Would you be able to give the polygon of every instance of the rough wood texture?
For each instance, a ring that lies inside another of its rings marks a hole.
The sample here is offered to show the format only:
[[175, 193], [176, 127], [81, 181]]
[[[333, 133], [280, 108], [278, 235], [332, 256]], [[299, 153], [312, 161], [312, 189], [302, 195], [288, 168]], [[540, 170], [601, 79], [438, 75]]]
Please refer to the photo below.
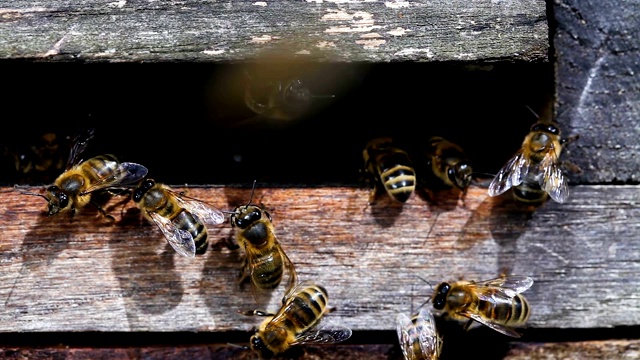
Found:
[[572, 133], [580, 135], [580, 139], [567, 149], [567, 159], [584, 169], [584, 173], [575, 175], [575, 181], [580, 182], [600, 183], [613, 181], [633, 183], [640, 181], [640, 125], [640, 64], [637, 60], [640, 56], [640, 3], [636, 1], [620, 3], [609, 1], [558, 0], [553, 3], [557, 26], [553, 40], [557, 55], [556, 70], [558, 120]]
[[283, 55], [308, 58], [319, 61], [382, 62], [393, 61], [506, 60], [547, 61], [549, 43], [545, 1], [513, 0], [496, 2], [487, 0], [475, 1], [472, 6], [465, 1], [370, 2], [350, 1], [331, 2], [315, 1], [210, 1], [198, 0], [162, 2], [134, 1], [87, 1], [72, 4], [64, 1], [36, 2], [26, 0], [2, 0], [0, 7], [0, 59], [26, 59], [101, 61], [202, 61], [212, 62], [249, 60], [267, 52], [276, 51]]
[[[530, 275], [536, 282], [526, 294], [534, 310], [529, 322], [531, 328], [597, 328], [640, 324], [640, 313], [628, 310], [638, 308], [638, 244], [632, 240], [640, 234], [639, 186], [573, 186], [568, 204], [547, 203], [530, 216], [507, 199], [487, 197], [485, 189], [472, 188], [463, 208], [451, 197], [441, 196], [438, 205], [430, 205], [417, 195], [401, 208], [386, 203], [384, 197], [373, 207], [367, 206], [368, 190], [355, 188], [257, 189], [255, 199], [263, 202], [271, 212], [282, 245], [296, 266], [301, 280], [312, 280], [327, 287], [331, 304], [339, 310], [327, 316], [356, 330], [392, 330], [397, 312], [410, 312], [426, 300], [432, 290], [418, 276], [432, 283], [463, 278], [480, 280], [494, 277], [502, 271]], [[248, 288], [239, 290], [236, 281], [240, 265], [239, 253], [213, 245], [205, 255], [194, 259], [181, 258], [168, 246], [159, 231], [128, 207], [120, 218], [120, 207], [111, 210], [118, 220], [113, 224], [89, 208], [69, 223], [66, 218], [43, 217], [44, 199], [20, 194], [5, 187], [0, 204], [1, 243], [0, 296], [5, 301], [0, 316], [0, 331], [203, 331], [245, 330], [261, 321], [235, 312], [257, 308], [271, 310], [278, 308], [283, 289], [276, 290], [268, 303], [256, 305]], [[248, 201], [251, 189], [218, 188], [192, 189], [189, 194], [227, 210]], [[218, 244], [232, 233], [227, 224], [211, 229], [211, 241]]]
[[[12, 347], [0, 348], [0, 356], [4, 359], [49, 359], [53, 357], [72, 359], [165, 359], [169, 358], [177, 360], [220, 359], [252, 359], [251, 353], [233, 347], [212, 345], [211, 346], [173, 347], [109, 348], [41, 348], [37, 349]], [[595, 341], [548, 343], [544, 344], [515, 342], [500, 356], [492, 356], [491, 351], [487, 345], [483, 349], [481, 344], [476, 344], [480, 348], [470, 349], [470, 353], [476, 354], [484, 359], [526, 360], [545, 360], [560, 359], [564, 360], [629, 359], [636, 359], [640, 357], [640, 340], [614, 340], [612, 341]], [[398, 360], [402, 358], [398, 347], [393, 345], [343, 345], [322, 347], [316, 346], [306, 346], [300, 351], [288, 353], [283, 359], [313, 360], [322, 359], [351, 359]], [[441, 360], [456, 359], [443, 352]]]

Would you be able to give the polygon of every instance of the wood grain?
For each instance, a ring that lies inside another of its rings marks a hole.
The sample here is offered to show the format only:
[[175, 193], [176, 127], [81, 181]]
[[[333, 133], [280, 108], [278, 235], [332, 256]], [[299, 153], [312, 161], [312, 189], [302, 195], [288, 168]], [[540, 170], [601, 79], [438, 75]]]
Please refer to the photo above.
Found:
[[556, 52], [557, 113], [559, 122], [566, 126], [568, 132], [580, 135], [580, 139], [567, 149], [567, 159], [583, 169], [583, 173], [575, 175], [575, 181], [595, 183], [614, 181], [621, 183], [638, 183], [640, 171], [640, 129], [638, 125], [640, 116], [640, 63], [636, 60], [640, 55], [640, 4], [636, 2], [625, 2], [623, 6], [611, 2], [563, 0], [554, 2], [554, 10], [557, 26], [553, 39]]
[[[330, 304], [338, 310], [327, 316], [356, 330], [393, 330], [396, 313], [410, 312], [425, 302], [432, 290], [419, 276], [431, 284], [461, 278], [480, 280], [495, 277], [502, 271], [530, 275], [536, 282], [525, 294], [534, 309], [528, 325], [532, 328], [597, 328], [640, 324], [640, 313], [627, 311], [638, 307], [638, 248], [640, 192], [638, 186], [572, 186], [570, 200], [564, 204], [549, 202], [530, 214], [504, 198], [489, 198], [485, 189], [471, 188], [463, 208], [456, 198], [444, 192], [434, 206], [417, 195], [402, 207], [387, 203], [384, 197], [374, 207], [367, 204], [369, 189], [339, 187], [317, 188], [256, 188], [255, 201], [263, 202], [271, 212], [281, 244], [296, 266], [300, 279], [314, 281], [328, 288]], [[236, 283], [241, 255], [219, 244], [232, 235], [228, 224], [210, 229], [211, 246], [206, 254], [195, 259], [182, 258], [169, 247], [157, 228], [143, 220], [129, 203], [120, 217], [120, 207], [111, 210], [117, 221], [111, 223], [89, 207], [70, 223], [65, 216], [49, 218], [43, 215], [44, 201], [39, 197], [23, 195], [11, 188], [2, 188], [0, 206], [0, 244], [0, 296], [5, 302], [0, 314], [0, 331], [22, 332], [27, 331], [213, 331], [246, 330], [261, 320], [240, 315], [237, 310], [277, 310], [283, 291], [278, 288], [267, 303], [255, 304], [247, 287], [241, 291]], [[248, 201], [251, 189], [221, 188], [188, 188], [188, 194], [227, 211]]]
[[28, 0], [10, 1], [0, 1], [0, 59], [45, 59], [49, 61], [188, 61], [223, 62], [255, 59], [260, 54], [276, 52], [285, 56], [308, 58], [321, 61], [376, 62], [401, 61], [431, 61], [496, 59], [546, 61], [549, 46], [547, 18], [544, 1], [511, 0], [497, 3], [488, 0], [476, 1], [471, 7], [464, 1], [325, 2], [321, 1], [292, 2], [286, 1], [265, 2], [237, 1], [217, 2], [193, 0], [178, 2], [102, 1], [92, 0], [73, 5], [60, 0], [37, 5]]
[[[177, 360], [220, 359], [236, 359], [241, 360], [253, 358], [251, 352], [227, 345], [202, 345], [198, 346], [184, 346], [172, 347], [150, 346], [135, 348], [106, 348], [58, 347], [32, 348], [8, 347], [0, 348], [0, 356], [4, 359], [50, 359], [54, 357], [70, 359], [165, 359], [169, 358]], [[628, 359], [637, 359], [640, 354], [640, 340], [611, 340], [609, 341], [585, 341], [550, 343], [531, 343], [513, 342], [500, 356], [493, 356], [490, 349], [480, 351], [483, 359], [518, 360], [522, 359], [543, 360], [561, 359], [565, 360]], [[278, 359], [316, 360], [321, 359], [348, 359], [361, 358], [383, 360], [399, 360], [403, 358], [397, 345], [354, 345], [320, 346], [310, 345], [294, 349]], [[440, 360], [455, 359], [452, 355], [443, 352]], [[474, 352], [478, 354], [478, 348]]]

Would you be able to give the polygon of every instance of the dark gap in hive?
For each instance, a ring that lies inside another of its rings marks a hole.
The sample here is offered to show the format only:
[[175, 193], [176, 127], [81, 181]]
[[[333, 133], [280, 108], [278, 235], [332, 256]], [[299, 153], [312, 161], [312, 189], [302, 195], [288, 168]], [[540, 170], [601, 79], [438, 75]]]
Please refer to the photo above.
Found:
[[[553, 90], [553, 73], [549, 63], [522, 63], [454, 64], [450, 63], [316, 64], [275, 65], [158, 63], [148, 64], [116, 64], [38, 63], [4, 62], [4, 117], [6, 126], [0, 137], [2, 156], [0, 179], [1, 185], [51, 183], [60, 171], [15, 173], [14, 154], [32, 155], [31, 146], [39, 146], [43, 133], [54, 132], [59, 135], [61, 157], [66, 159], [68, 144], [62, 140], [80, 126], [91, 126], [98, 130], [83, 158], [103, 153], [114, 153], [125, 161], [139, 162], [150, 169], [149, 175], [167, 184], [214, 185], [250, 185], [255, 178], [263, 186], [361, 186], [362, 148], [372, 136], [391, 135], [407, 146], [419, 146], [431, 135], [441, 135], [457, 142], [466, 149], [477, 172], [493, 174], [516, 151], [535, 118], [526, 105], [541, 113]], [[243, 103], [243, 85], [246, 80], [245, 69], [251, 70], [254, 79], [292, 76], [303, 80], [313, 95], [314, 109], [295, 121], [244, 121], [254, 115]]]

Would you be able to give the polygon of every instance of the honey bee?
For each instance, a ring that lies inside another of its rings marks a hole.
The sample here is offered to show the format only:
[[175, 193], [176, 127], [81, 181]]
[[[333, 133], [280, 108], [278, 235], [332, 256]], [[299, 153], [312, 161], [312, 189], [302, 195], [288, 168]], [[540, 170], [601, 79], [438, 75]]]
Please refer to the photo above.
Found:
[[524, 140], [520, 149], [507, 162], [499, 171], [490, 184], [488, 192], [490, 196], [497, 196], [512, 188], [516, 200], [526, 203], [538, 204], [544, 202], [548, 196], [559, 203], [565, 202], [569, 196], [568, 182], [560, 166], [559, 157], [563, 146], [573, 138], [562, 138], [559, 129], [555, 124], [544, 121], [538, 121], [531, 128]]
[[266, 291], [275, 289], [283, 279], [285, 267], [289, 274], [287, 292], [291, 290], [297, 281], [297, 274], [294, 266], [282, 248], [275, 234], [271, 216], [262, 206], [254, 205], [250, 203], [236, 207], [230, 217], [230, 222], [235, 231], [235, 244], [231, 247], [236, 248], [242, 246], [245, 253], [244, 262], [242, 266], [240, 284], [249, 279], [252, 285], [252, 291], [254, 299], [258, 299], [260, 293]]
[[85, 161], [80, 161], [80, 154], [86, 149], [87, 143], [94, 136], [94, 129], [89, 129], [74, 138], [73, 145], [67, 162], [66, 169], [46, 190], [46, 195], [30, 193], [24, 194], [41, 196], [48, 201], [48, 215], [51, 216], [68, 211], [71, 219], [77, 210], [92, 202], [104, 216], [108, 216], [100, 206], [91, 200], [91, 195], [98, 191], [134, 183], [145, 177], [147, 173], [147, 168], [139, 164], [128, 162], [121, 162], [113, 155], [108, 154], [96, 156]]
[[428, 148], [427, 152], [428, 158], [427, 162], [430, 167], [431, 172], [447, 186], [459, 188], [465, 194], [472, 180], [472, 175], [473, 171], [468, 159], [464, 151], [459, 145], [440, 137], [431, 137], [428, 141]]
[[442, 345], [442, 340], [436, 328], [435, 320], [430, 310], [426, 308], [422, 308], [419, 312], [410, 318], [404, 314], [397, 315], [397, 333], [401, 349], [404, 355], [405, 360], [437, 360], [440, 356]]
[[255, 113], [265, 118], [278, 121], [289, 121], [297, 118], [305, 113], [310, 107], [311, 92], [301, 79], [295, 77], [284, 80], [265, 81], [261, 82], [253, 80], [246, 83], [244, 94], [244, 100], [247, 107]]
[[380, 186], [384, 188], [387, 194], [393, 199], [402, 203], [406, 202], [415, 190], [416, 182], [416, 174], [408, 154], [405, 150], [398, 148], [390, 137], [381, 137], [370, 140], [363, 151], [363, 156], [365, 164], [365, 170], [374, 181], [374, 188], [371, 193], [369, 199], [370, 204], [374, 202]]
[[511, 328], [524, 325], [530, 315], [530, 307], [528, 302], [520, 293], [528, 289], [533, 283], [531, 277], [515, 275], [505, 275], [498, 278], [480, 282], [458, 281], [450, 284], [445, 282], [438, 285], [432, 299], [433, 308], [442, 311], [449, 317], [456, 320], [469, 320], [466, 325], [466, 329], [475, 321], [485, 325], [503, 334], [514, 337], [520, 337], [519, 333]]
[[216, 225], [221, 224], [226, 220], [223, 212], [199, 200], [190, 198], [183, 194], [174, 191], [166, 185], [157, 183], [152, 179], [145, 179], [132, 191], [132, 199], [145, 218], [156, 224], [175, 251], [181, 255], [194, 258], [196, 254], [202, 254], [206, 251], [208, 244], [208, 237], [206, 225]]
[[320, 324], [322, 317], [335, 309], [327, 307], [328, 293], [324, 287], [306, 281], [293, 289], [282, 299], [283, 305], [276, 314], [267, 313], [257, 310], [242, 312], [242, 314], [250, 316], [264, 316], [268, 317], [255, 331], [250, 340], [250, 349], [262, 358], [270, 358], [284, 352], [293, 346], [304, 344], [328, 344], [341, 342], [347, 340], [352, 334], [352, 330], [339, 324], [329, 323], [324, 325]]

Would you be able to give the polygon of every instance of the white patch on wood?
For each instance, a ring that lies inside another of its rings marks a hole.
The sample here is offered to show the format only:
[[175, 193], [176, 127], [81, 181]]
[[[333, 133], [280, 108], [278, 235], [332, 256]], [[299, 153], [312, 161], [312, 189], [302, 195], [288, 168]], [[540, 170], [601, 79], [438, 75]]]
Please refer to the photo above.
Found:
[[311, 54], [309, 50], [301, 50], [297, 52], [294, 53], [297, 55], [309, 55]]
[[269, 35], [261, 35], [263, 36], [254, 37], [249, 41], [252, 43], [264, 43], [269, 42], [272, 40], [276, 39], [276, 37], [273, 37]]
[[112, 48], [105, 51], [101, 52], [95, 54], [94, 57], [107, 57], [111, 56], [116, 53], [116, 49], [114, 48]]
[[385, 1], [385, 6], [391, 8], [395, 9], [402, 8], [406, 8], [410, 6], [410, 3], [406, 1], [387, 1], [386, 3]]
[[320, 19], [323, 21], [342, 21], [351, 22], [348, 26], [346, 25], [336, 26], [328, 28], [325, 32], [330, 33], [364, 32], [368, 32], [382, 27], [374, 24], [373, 14], [361, 11], [357, 11], [351, 14], [345, 11], [332, 9], [327, 11], [330, 13], [325, 15]]
[[386, 43], [386, 40], [382, 39], [380, 35], [376, 33], [373, 33], [369, 34], [365, 34], [361, 36], [362, 40], [356, 40], [356, 44], [363, 45], [364, 49], [376, 49], [380, 47], [382, 45]]
[[251, 5], [266, 7], [267, 5], [267, 3], [266, 2], [258, 1], [259, 2], [255, 2]]
[[411, 31], [400, 27], [397, 27], [396, 29], [388, 31], [387, 33], [394, 36], [401, 36]]
[[219, 55], [224, 53], [226, 51], [223, 49], [219, 49], [221, 50], [204, 50], [203, 53], [207, 55]]
[[428, 48], [421, 49], [417, 48], [409, 48], [401, 50], [395, 53], [394, 56], [407, 56], [415, 54], [422, 53], [426, 54], [426, 58], [430, 58], [434, 57], [434, 53]]
[[107, 6], [115, 8], [122, 8], [126, 5], [127, 1], [125, 0], [118, 0], [120, 1], [110, 2], [112, 3], [107, 3]]
[[475, 58], [473, 53], [459, 53], [461, 54], [457, 54], [454, 56], [456, 59], [467, 60]]
[[586, 84], [581, 93], [579, 99], [577, 109], [580, 115], [581, 116], [585, 117], [584, 112], [583, 114], [584, 108], [584, 103], [587, 98], [589, 93], [590, 93], [593, 82], [593, 79], [597, 77], [601, 69], [603, 63], [608, 54], [600, 56], [589, 71], [589, 73]]
[[335, 48], [336, 46], [337, 45], [333, 42], [325, 41], [319, 41], [315, 46], [319, 48]]

